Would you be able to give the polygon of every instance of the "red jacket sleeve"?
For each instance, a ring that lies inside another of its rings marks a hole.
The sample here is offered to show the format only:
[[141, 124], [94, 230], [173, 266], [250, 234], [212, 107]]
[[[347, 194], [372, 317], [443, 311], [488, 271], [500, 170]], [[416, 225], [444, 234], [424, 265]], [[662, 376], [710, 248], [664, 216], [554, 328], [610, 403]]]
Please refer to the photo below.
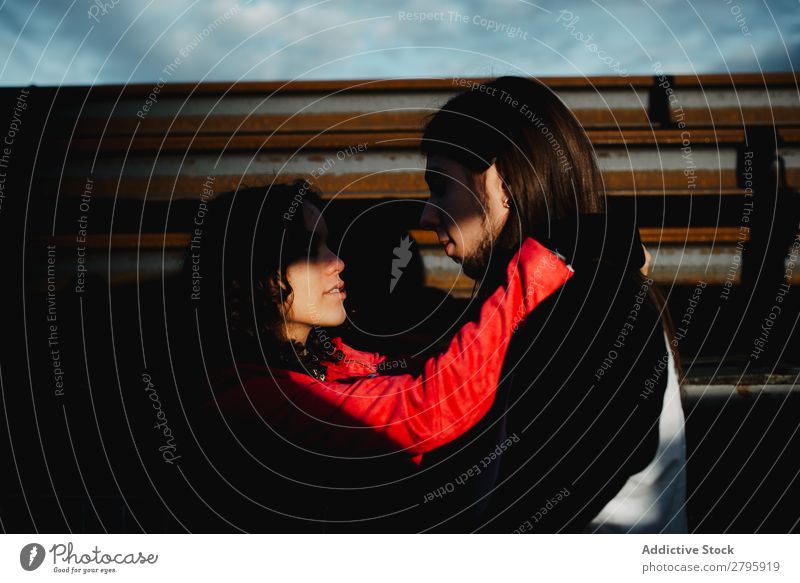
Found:
[[[248, 401], [273, 428], [290, 440], [297, 440], [306, 445], [315, 443], [338, 453], [372, 453], [405, 450], [411, 455], [423, 454], [451, 441], [467, 431], [487, 412], [493, 401], [507, 349], [514, 331], [527, 314], [571, 277], [573, 271], [555, 255], [533, 239], [528, 238], [507, 266], [507, 284], [498, 287], [483, 303], [477, 321], [467, 323], [457, 333], [443, 353], [426, 359], [420, 373], [370, 376], [331, 382], [318, 381], [307, 375], [292, 372], [247, 383]], [[219, 400], [223, 413], [227, 409], [224, 394]]]

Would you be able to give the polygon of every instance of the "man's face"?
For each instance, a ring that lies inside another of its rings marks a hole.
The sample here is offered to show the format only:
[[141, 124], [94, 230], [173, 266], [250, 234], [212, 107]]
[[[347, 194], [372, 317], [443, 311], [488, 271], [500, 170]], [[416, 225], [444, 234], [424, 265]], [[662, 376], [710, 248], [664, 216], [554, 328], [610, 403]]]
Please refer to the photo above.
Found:
[[494, 243], [506, 222], [509, 211], [503, 202], [508, 198], [499, 175], [494, 165], [481, 174], [476, 175], [461, 164], [448, 158], [433, 155], [428, 157], [425, 178], [430, 191], [430, 197], [419, 221], [422, 228], [435, 231], [448, 256], [460, 264], [467, 275], [475, 279], [480, 279], [488, 263]]

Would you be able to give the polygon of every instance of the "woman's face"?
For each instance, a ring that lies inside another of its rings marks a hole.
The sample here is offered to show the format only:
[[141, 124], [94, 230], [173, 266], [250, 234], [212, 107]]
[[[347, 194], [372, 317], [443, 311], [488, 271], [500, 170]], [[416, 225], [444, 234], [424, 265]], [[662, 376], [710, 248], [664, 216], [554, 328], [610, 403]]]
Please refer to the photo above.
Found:
[[430, 198], [419, 221], [422, 228], [436, 231], [445, 252], [450, 258], [461, 264], [465, 273], [474, 278], [479, 277], [486, 266], [494, 241], [501, 231], [508, 217], [509, 211], [502, 202], [507, 198], [500, 177], [494, 165], [482, 173], [476, 176], [463, 165], [453, 160], [440, 156], [432, 155], [428, 157], [425, 178], [430, 190]]
[[287, 336], [304, 343], [312, 327], [317, 326], [331, 327], [340, 325], [344, 322], [346, 315], [343, 303], [346, 295], [340, 274], [344, 268], [344, 263], [327, 246], [328, 233], [326, 224], [319, 211], [313, 204], [303, 204], [303, 218], [306, 229], [313, 234], [311, 248], [309, 247], [307, 256], [287, 266], [286, 276], [292, 288], [285, 317]]

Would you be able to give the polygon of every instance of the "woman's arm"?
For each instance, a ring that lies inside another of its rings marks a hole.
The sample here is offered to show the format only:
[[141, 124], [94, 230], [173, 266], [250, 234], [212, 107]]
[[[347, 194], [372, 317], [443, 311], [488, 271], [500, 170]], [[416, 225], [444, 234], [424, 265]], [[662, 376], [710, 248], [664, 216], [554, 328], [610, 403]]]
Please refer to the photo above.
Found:
[[[572, 276], [572, 271], [556, 256], [530, 237], [508, 264], [506, 285], [499, 287], [482, 305], [477, 322], [469, 322], [460, 329], [442, 354], [427, 359], [420, 373], [358, 378], [349, 382], [319, 382], [310, 379], [302, 391], [313, 391], [314, 398], [298, 397], [297, 405], [304, 410], [296, 420], [303, 427], [294, 427], [303, 434], [307, 430], [316, 433], [307, 423], [317, 418], [320, 439], [337, 451], [362, 451], [377, 448], [385, 451], [390, 443], [392, 449], [404, 449], [413, 454], [425, 453], [451, 441], [471, 428], [490, 408], [496, 391], [507, 348], [515, 329], [526, 315]], [[306, 375], [291, 375], [295, 380]]]

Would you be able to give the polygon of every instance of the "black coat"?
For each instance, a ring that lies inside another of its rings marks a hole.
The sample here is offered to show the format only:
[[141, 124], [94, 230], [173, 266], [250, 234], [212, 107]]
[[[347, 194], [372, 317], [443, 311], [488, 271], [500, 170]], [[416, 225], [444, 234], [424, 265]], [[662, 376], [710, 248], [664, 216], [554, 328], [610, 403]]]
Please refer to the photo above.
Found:
[[444, 531], [480, 530], [490, 532], [580, 532], [621, 488], [629, 476], [648, 466], [658, 446], [658, 424], [667, 378], [667, 352], [661, 315], [650, 295], [650, 282], [637, 271], [644, 261], [637, 231], [622, 224], [608, 229], [602, 216], [582, 216], [577, 249], [574, 230], [567, 227], [543, 240], [563, 254], [576, 270], [575, 276], [533, 312], [512, 341], [494, 408], [472, 431], [426, 460], [429, 489], [452, 482], [440, 498], [421, 507], [422, 528]]

